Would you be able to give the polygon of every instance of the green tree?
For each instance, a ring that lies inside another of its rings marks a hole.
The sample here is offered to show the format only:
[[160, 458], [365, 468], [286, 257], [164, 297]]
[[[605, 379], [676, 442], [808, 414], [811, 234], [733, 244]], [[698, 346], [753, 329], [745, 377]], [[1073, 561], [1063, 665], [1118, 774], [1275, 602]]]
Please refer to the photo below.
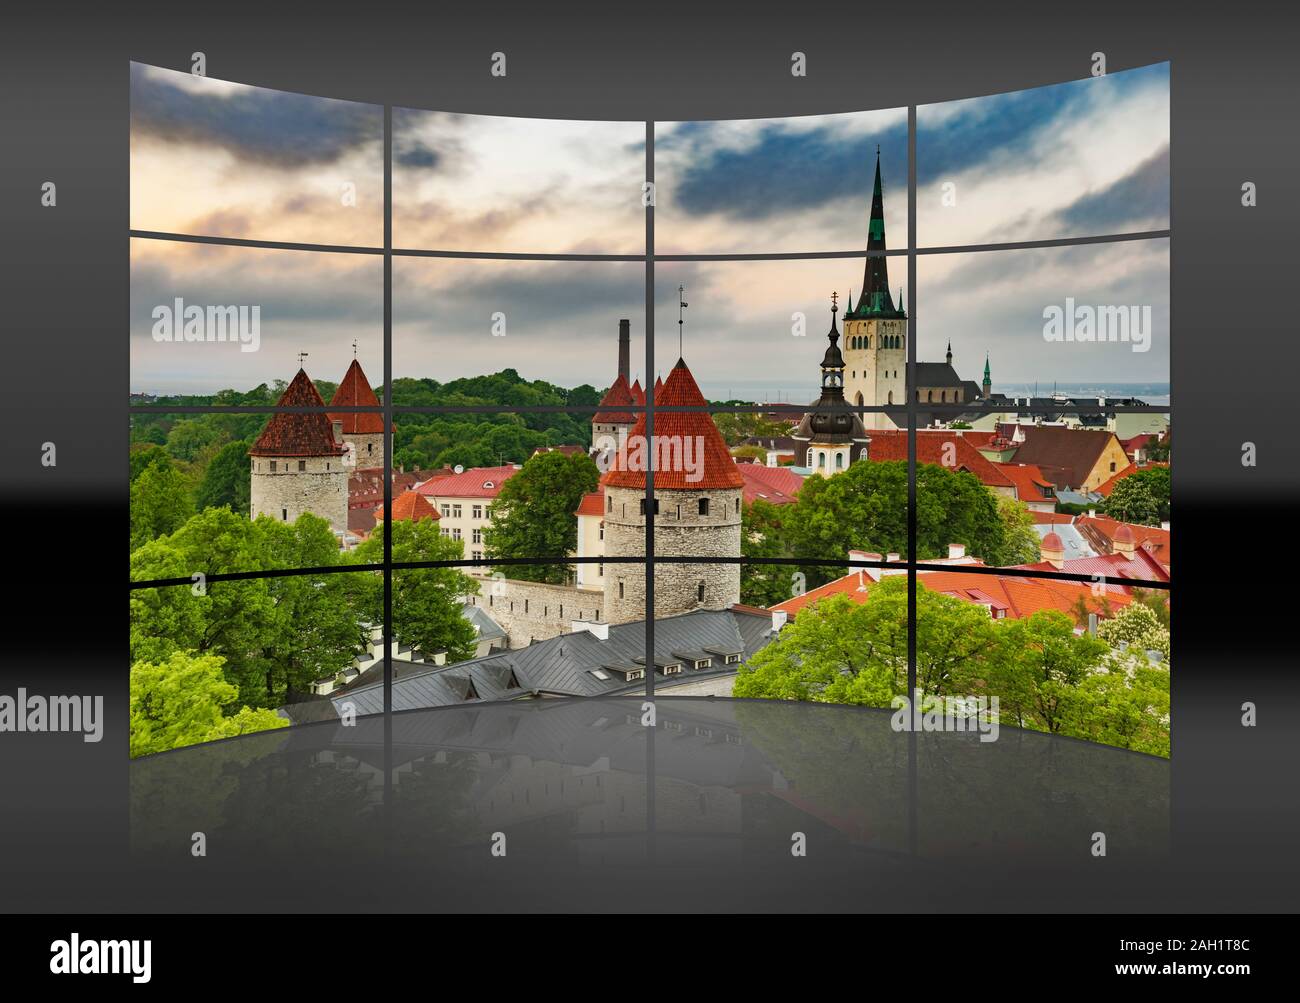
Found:
[[[534, 455], [502, 487], [493, 506], [493, 520], [484, 533], [485, 552], [491, 558], [532, 557], [566, 557], [576, 549], [577, 520], [575, 514], [584, 495], [597, 489], [600, 474], [595, 462], [584, 453], [567, 454], [553, 452]], [[511, 568], [511, 576], [523, 580], [561, 584], [568, 580], [569, 566], [562, 561], [553, 564], [516, 566]]]
[[1010, 716], [1019, 726], [1056, 733], [1062, 732], [1068, 704], [1077, 688], [1108, 651], [1107, 643], [1084, 634], [1075, 634], [1073, 618], [1056, 610], [1042, 610], [1025, 619], [1014, 620], [999, 626], [1004, 656], [991, 661], [985, 681], [989, 693], [999, 696], [1001, 715], [1005, 721]]
[[130, 452], [129, 462], [130, 466], [130, 482], [134, 483], [141, 473], [152, 465], [159, 464], [169, 467], [172, 465], [170, 457], [166, 450], [155, 445], [148, 445], [141, 447], [133, 447]]
[[1065, 702], [1062, 715], [1062, 733], [1114, 746], [1166, 757], [1170, 754], [1169, 710], [1170, 706], [1170, 673], [1166, 667], [1151, 665], [1143, 655], [1131, 654], [1126, 657], [1114, 656], [1105, 670], [1089, 674]]
[[[461, 661], [473, 656], [477, 644], [474, 629], [462, 613], [464, 599], [478, 592], [478, 582], [454, 567], [442, 568], [397, 569], [392, 572], [392, 598], [393, 628], [398, 640], [427, 654], [446, 650], [448, 661]], [[464, 558], [463, 542], [441, 536], [436, 520], [425, 519], [417, 521], [397, 520], [392, 529], [392, 554], [394, 562], [456, 561]], [[353, 553], [360, 563], [382, 563], [387, 523], [380, 523], [372, 534]], [[382, 576], [372, 573], [364, 607], [371, 622], [382, 623]]]
[[1114, 487], [1101, 507], [1105, 514], [1119, 521], [1143, 525], [1157, 526], [1170, 517], [1170, 476], [1168, 467], [1152, 467], [1145, 470], [1140, 470], [1121, 479]]
[[193, 512], [185, 477], [169, 463], [156, 462], [147, 465], [130, 486], [130, 518], [131, 550], [135, 549], [159, 537], [172, 533], [182, 526]]
[[136, 661], [130, 671], [130, 752], [133, 757], [237, 735], [287, 726], [288, 721], [272, 711], [241, 707], [229, 716], [223, 712], [237, 700], [238, 689], [223, 678], [223, 660], [220, 656], [175, 652], [160, 662]]
[[248, 512], [250, 508], [250, 462], [247, 451], [249, 444], [241, 439], [223, 445], [207, 465], [196, 493], [196, 508], [201, 509], [225, 506], [240, 514]]
[[[762, 499], [755, 499], [754, 503], [742, 505], [741, 554], [747, 558], [774, 558], [788, 556], [783, 544], [781, 511], [789, 506], [776, 506]], [[741, 601], [747, 604], [765, 607], [777, 604], [799, 594], [794, 586], [806, 587], [806, 575], [787, 565], [746, 563], [741, 565]]]
[[1168, 662], [1170, 655], [1170, 633], [1168, 627], [1162, 623], [1156, 611], [1143, 602], [1133, 602], [1109, 619], [1102, 621], [1098, 627], [1098, 636], [1113, 646], [1125, 643], [1135, 646], [1143, 651], [1154, 650], [1160, 652], [1163, 659]]
[[1040, 558], [1040, 539], [1034, 529], [1035, 524], [1031, 512], [1023, 502], [1000, 495], [996, 500], [997, 512], [1003, 528], [1002, 545], [980, 556], [989, 564], [1005, 567], [1037, 562]]

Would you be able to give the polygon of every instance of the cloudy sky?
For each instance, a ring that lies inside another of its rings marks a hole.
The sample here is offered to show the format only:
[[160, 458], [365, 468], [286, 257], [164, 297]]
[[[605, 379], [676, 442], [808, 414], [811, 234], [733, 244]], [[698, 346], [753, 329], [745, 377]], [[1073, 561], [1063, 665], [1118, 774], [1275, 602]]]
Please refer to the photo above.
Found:
[[[1168, 67], [1164, 64], [1102, 78], [918, 108], [918, 238], [922, 247], [1153, 230], [1168, 226]], [[374, 246], [382, 242], [382, 108], [279, 92], [132, 65], [132, 227], [300, 242]], [[645, 159], [643, 123], [530, 120], [394, 110], [394, 244], [399, 248], [550, 253], [641, 253], [645, 247], [640, 191]], [[356, 350], [374, 383], [382, 378], [382, 261], [376, 256], [218, 247], [137, 239], [132, 241], [132, 391], [201, 392], [290, 378], [301, 350], [313, 376], [338, 380]], [[882, 155], [888, 247], [906, 246], [906, 113], [901, 109], [853, 114], [735, 122], [659, 123], [656, 127], [656, 252], [676, 254], [831, 251], [864, 245], [877, 144]], [[961, 375], [978, 380], [988, 350], [996, 381], [1162, 381], [1168, 374], [1168, 243], [1156, 240], [1059, 249], [919, 256], [916, 318], [922, 360], [940, 359], [949, 336]], [[632, 319], [634, 376], [644, 355], [644, 277], [640, 263], [475, 260], [397, 256], [394, 263], [394, 363], [396, 375], [448, 379], [513, 367], [529, 378], [605, 386], [613, 376], [618, 318]], [[686, 286], [685, 354], [706, 393], [715, 397], [798, 393], [815, 385], [832, 292], [860, 291], [864, 263], [857, 257], [808, 261], [660, 262], [656, 265], [657, 361], [664, 370], [677, 358], [677, 285]], [[1043, 340], [1043, 309], [1071, 298], [1081, 304], [1151, 306], [1153, 347], [1141, 355], [1124, 346], [1064, 346]], [[151, 310], [176, 298], [203, 305], [257, 304], [261, 309], [261, 348], [252, 354], [226, 344], [170, 345], [153, 342]], [[906, 279], [906, 258], [889, 258], [894, 292]], [[506, 337], [492, 336], [497, 313], [505, 315]]]

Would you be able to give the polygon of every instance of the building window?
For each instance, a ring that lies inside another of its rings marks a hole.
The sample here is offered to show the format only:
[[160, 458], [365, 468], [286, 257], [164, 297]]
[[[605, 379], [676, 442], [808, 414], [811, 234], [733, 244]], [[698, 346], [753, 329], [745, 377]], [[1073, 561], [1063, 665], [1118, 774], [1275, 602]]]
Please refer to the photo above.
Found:
[[478, 544], [482, 543], [482, 528], [474, 528], [472, 531], [472, 543]]
[[700, 515], [705, 516], [709, 515], [709, 498], [700, 498], [698, 502], [698, 510]]
[[619, 598], [623, 599], [625, 595], [625, 590], [624, 583], [621, 579], [618, 583], [618, 590]]
[[843, 453], [839, 452], [836, 452], [835, 457], [835, 466], [838, 470], [843, 468]]
[[598, 536], [599, 540], [604, 540], [605, 528], [605, 524], [603, 520], [599, 523], [598, 532]]
[[277, 472], [277, 461], [273, 460], [270, 463], [270, 472], [274, 473]]
[[298, 460], [298, 472], [306, 472], [306, 460]]
[[703, 603], [705, 598], [705, 584], [702, 580], [698, 585], [697, 590], [697, 598], [700, 603]]
[[455, 540], [462, 540], [462, 532], [460, 528], [452, 528], [452, 538]]
[[282, 507], [282, 521], [287, 522], [287, 509]]
[[472, 517], [476, 519], [482, 518], [482, 505], [475, 505], [472, 509]]

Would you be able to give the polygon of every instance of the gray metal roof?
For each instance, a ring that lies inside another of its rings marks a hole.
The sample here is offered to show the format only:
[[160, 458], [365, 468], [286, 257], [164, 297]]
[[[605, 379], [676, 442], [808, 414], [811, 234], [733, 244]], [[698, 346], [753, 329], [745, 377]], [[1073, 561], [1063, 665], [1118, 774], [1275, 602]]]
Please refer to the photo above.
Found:
[[[525, 648], [493, 653], [481, 658], [440, 666], [394, 664], [392, 703], [394, 711], [465, 704], [469, 684], [481, 701], [506, 700], [536, 694], [563, 696], [592, 696], [639, 690], [643, 680], [629, 682], [612, 672], [602, 681], [591, 670], [621, 665], [634, 665], [645, 656], [645, 622], [639, 621], [611, 626], [608, 641], [583, 630], [536, 642]], [[658, 657], [675, 664], [681, 660], [670, 655], [675, 650], [725, 652], [751, 656], [771, 639], [771, 615], [743, 609], [700, 610], [656, 620], [654, 630]], [[336, 709], [348, 702], [359, 716], [383, 711], [382, 663], [367, 672], [358, 684], [329, 696]], [[708, 670], [685, 669], [673, 677], [656, 676], [664, 685], [734, 672], [736, 667], [716, 658]], [[518, 687], [508, 686], [512, 673]], [[292, 706], [285, 711], [292, 717]]]

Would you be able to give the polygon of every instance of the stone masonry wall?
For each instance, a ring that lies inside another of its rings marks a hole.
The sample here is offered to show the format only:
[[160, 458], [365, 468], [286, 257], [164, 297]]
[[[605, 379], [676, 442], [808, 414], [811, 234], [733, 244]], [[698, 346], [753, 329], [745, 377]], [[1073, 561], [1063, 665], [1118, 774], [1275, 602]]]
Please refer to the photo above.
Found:
[[[341, 456], [301, 458], [306, 470], [299, 471], [299, 458], [254, 456], [250, 458], [251, 472], [250, 495], [250, 519], [264, 514], [277, 521], [294, 522], [305, 511], [326, 519], [335, 529], [346, 529], [348, 506], [348, 471], [343, 465]], [[271, 462], [276, 463], [276, 472], [271, 472]]]
[[[739, 557], [740, 551], [741, 517], [738, 504], [741, 492], [737, 489], [695, 491], [670, 489], [656, 493], [660, 512], [654, 523], [656, 556]], [[661, 564], [655, 566], [655, 618], [703, 608], [720, 610], [740, 602], [740, 569], [738, 564]], [[642, 490], [606, 486], [605, 547], [606, 556], [645, 556], [645, 518], [641, 513]], [[645, 618], [645, 573], [643, 565], [609, 563], [605, 565], [605, 612], [610, 624], [633, 621]], [[709, 498], [709, 515], [699, 515], [698, 501]], [[701, 581], [705, 585], [703, 602], [698, 598]]]
[[475, 576], [480, 583], [479, 594], [471, 599], [506, 631], [510, 648], [524, 648], [533, 640], [541, 640], [571, 632], [574, 620], [599, 621], [603, 613], [603, 594], [597, 591], [579, 589], [574, 586], [563, 586], [508, 579]]

